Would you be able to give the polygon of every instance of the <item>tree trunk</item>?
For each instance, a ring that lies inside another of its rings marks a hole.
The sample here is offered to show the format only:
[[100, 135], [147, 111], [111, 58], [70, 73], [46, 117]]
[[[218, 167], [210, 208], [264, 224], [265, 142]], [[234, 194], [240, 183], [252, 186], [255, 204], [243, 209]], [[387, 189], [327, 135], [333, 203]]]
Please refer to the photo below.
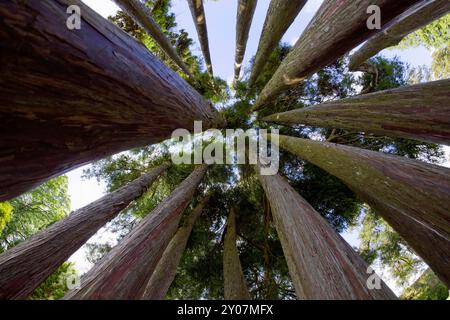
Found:
[[178, 266], [186, 247], [190, 235], [194, 225], [202, 213], [210, 198], [207, 196], [199, 203], [190, 215], [185, 224], [179, 228], [167, 247], [148, 283], [141, 299], [148, 300], [163, 300], [167, 293], [176, 275]]
[[271, 79], [260, 94], [253, 108], [255, 112], [271, 101], [289, 87], [297, 84], [337, 59], [379, 31], [376, 29], [372, 30], [368, 28], [367, 22], [371, 15], [367, 13], [368, 6], [377, 5], [381, 10], [381, 18], [383, 26], [413, 5], [419, 2], [419, 0], [363, 0], [359, 1], [349, 0], [336, 1], [332, 0], [325, 0], [317, 13], [291, 51], [281, 64]]
[[255, 58], [249, 82], [249, 87], [253, 86], [258, 78], [270, 55], [277, 46], [285, 33], [298, 15], [308, 0], [292, 0], [288, 1], [282, 0], [272, 0], [269, 7], [261, 35], [258, 49]]
[[182, 71], [192, 79], [194, 79], [189, 69], [177, 52], [170, 41], [163, 32], [158, 24], [154, 20], [151, 14], [151, 10], [138, 0], [114, 0], [115, 3], [143, 29], [144, 29], [147, 34], [155, 40], [155, 41], [163, 50], [178, 66]]
[[439, 276], [444, 283], [450, 285], [450, 249], [449, 232], [450, 170], [443, 167], [372, 151], [346, 146], [283, 136], [279, 136], [279, 145], [284, 149], [312, 163], [340, 179], [366, 202], [394, 228], [399, 234], [415, 251]]
[[223, 258], [224, 286], [224, 296], [225, 300], [251, 300], [240, 262], [239, 255], [236, 245], [236, 217], [235, 210], [232, 208], [229, 213], [224, 241]]
[[150, 278], [168, 244], [176, 231], [183, 212], [191, 200], [197, 187], [203, 178], [207, 170], [207, 165], [200, 165], [177, 188], [146, 217], [140, 223], [137, 227], [85, 275], [82, 279], [81, 287], [66, 294], [65, 299], [137, 299], [141, 297]]
[[259, 179], [269, 200], [272, 210], [274, 222], [282, 245], [283, 251], [287, 261], [290, 274], [299, 299], [329, 299], [333, 300], [340, 299], [358, 299], [362, 300], [373, 299], [396, 299], [395, 294], [380, 280], [381, 288], [377, 290], [368, 288], [368, 278], [373, 275], [368, 270], [368, 266], [364, 261], [339, 234], [334, 231], [328, 224], [289, 184], [285, 179], [278, 175], [270, 176], [259, 175]]
[[257, 0], [239, 0], [238, 3], [237, 17], [236, 30], [236, 41], [235, 64], [235, 70], [234, 83], [236, 83], [239, 79], [241, 68], [245, 54], [247, 43], [252, 22], [257, 3]]
[[213, 76], [213, 72], [209, 46], [208, 36], [205, 13], [204, 11], [203, 0], [188, 0], [189, 7], [195, 24], [201, 48], [205, 61], [207, 69], [211, 76]]
[[150, 172], [131, 182], [121, 188], [78, 210], [27, 240], [0, 255], [0, 299], [25, 299], [49, 276], [101, 228], [121, 211], [128, 206], [130, 202], [141, 196], [146, 189], [168, 168], [170, 164], [163, 164]]
[[450, 11], [450, 2], [447, 0], [435, 0], [431, 1], [428, 0], [422, 1], [395, 19], [381, 32], [377, 34], [366, 42], [359, 50], [350, 57], [349, 69], [354, 71], [363, 63], [384, 49], [398, 44], [404, 37], [422, 27], [438, 19], [446, 14]]
[[[203, 128], [215, 127], [224, 123], [211, 105], [173, 71], [164, 65], [143, 46], [78, 0], [30, 0], [26, 1], [0, 1], [0, 120], [0, 201], [7, 200], [33, 188], [53, 177], [57, 176], [82, 165], [122, 151], [163, 141], [177, 128], [193, 129], [195, 120], [203, 120]], [[82, 10], [81, 30], [70, 30], [64, 26], [69, 15], [65, 12], [70, 4], [77, 4]]]
[[391, 136], [418, 140], [428, 142], [450, 145], [450, 79], [373, 93], [299, 109], [277, 114], [270, 115], [262, 120], [280, 123], [297, 124], [304, 124], [321, 127], [363, 131], [384, 136]]

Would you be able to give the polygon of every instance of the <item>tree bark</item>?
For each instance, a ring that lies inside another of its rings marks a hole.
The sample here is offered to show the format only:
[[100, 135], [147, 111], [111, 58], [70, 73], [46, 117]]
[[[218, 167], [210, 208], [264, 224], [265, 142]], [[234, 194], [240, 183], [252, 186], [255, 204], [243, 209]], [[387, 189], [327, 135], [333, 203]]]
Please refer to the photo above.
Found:
[[373, 93], [299, 109], [271, 115], [262, 120], [290, 124], [304, 124], [321, 127], [363, 131], [384, 136], [391, 136], [450, 145], [450, 80], [443, 80]]
[[422, 1], [393, 20], [384, 30], [368, 40], [359, 50], [350, 57], [349, 69], [354, 71], [363, 63], [384, 49], [399, 44], [402, 39], [409, 34], [441, 17], [450, 12], [450, 2], [447, 0], [425, 0], [427, 1]]
[[27, 240], [0, 255], [0, 299], [25, 299], [50, 275], [101, 228], [121, 211], [128, 206], [130, 202], [141, 196], [146, 189], [168, 168], [170, 164], [164, 164], [131, 182], [114, 192], [78, 210]]
[[[163, 141], [177, 128], [193, 129], [195, 120], [203, 120], [203, 129], [222, 125], [223, 121], [213, 107], [172, 70], [164, 65], [143, 46], [78, 0], [31, 0], [27, 1], [0, 1], [0, 118], [3, 122], [0, 131], [0, 201], [7, 200], [27, 191], [52, 178], [82, 165], [122, 151]], [[67, 9], [69, 5], [77, 4], [81, 10], [81, 30], [66, 29]]]
[[189, 69], [177, 52], [170, 41], [163, 32], [158, 24], [154, 20], [151, 14], [151, 10], [145, 6], [146, 5], [139, 0], [114, 0], [115, 3], [143, 29], [144, 29], [147, 34], [155, 40], [155, 41], [163, 50], [177, 65], [182, 71], [192, 79], [193, 77]]
[[185, 224], [180, 227], [170, 242], [159, 262], [148, 283], [141, 299], [146, 300], [163, 300], [167, 293], [176, 275], [178, 266], [186, 247], [190, 235], [195, 223], [202, 213], [210, 198], [207, 196], [198, 204], [190, 215]]
[[66, 295], [64, 299], [139, 299], [142, 295], [148, 282], [168, 244], [176, 231], [183, 212], [191, 200], [197, 187], [203, 178], [207, 170], [207, 165], [200, 165], [172, 192], [170, 196], [163, 201], [124, 239], [114, 248], [82, 278], [81, 288], [73, 290]]
[[270, 55], [277, 46], [285, 33], [298, 15], [308, 0], [292, 0], [288, 1], [282, 0], [272, 0], [269, 7], [261, 35], [258, 49], [255, 58], [249, 82], [249, 87], [253, 86], [258, 78]]
[[[366, 202], [396, 230], [399, 234], [424, 261], [436, 272], [444, 283], [450, 285], [450, 245], [449, 236], [450, 170], [443, 167], [381, 153], [347, 146], [289, 137], [285, 136], [279, 136], [279, 145], [284, 149], [312, 163], [340, 179]], [[276, 139], [272, 140], [276, 144]]]
[[252, 22], [257, 3], [257, 0], [239, 0], [238, 3], [237, 17], [236, 30], [236, 41], [235, 64], [235, 68], [234, 83], [236, 83], [239, 79], [241, 68], [245, 54], [247, 43]]
[[240, 262], [239, 255], [236, 245], [236, 215], [233, 207], [230, 211], [228, 218], [225, 237], [224, 241], [223, 258], [224, 286], [224, 296], [225, 300], [251, 300]]
[[269, 200], [272, 210], [274, 223], [277, 230], [288, 265], [290, 275], [299, 299], [320, 299], [343, 300], [358, 299], [362, 300], [373, 299], [396, 299], [396, 295], [380, 280], [381, 289], [370, 289], [367, 284], [369, 276], [373, 276], [372, 272], [368, 272], [368, 266], [364, 261], [339, 234], [334, 231], [328, 224], [289, 184], [285, 179], [278, 175], [270, 176], [259, 175], [259, 179]]
[[384, 26], [397, 16], [420, 0], [406, 0], [402, 1], [392, 0], [363, 0], [359, 1], [349, 0], [336, 1], [332, 0], [325, 0], [317, 13], [291, 51], [281, 64], [271, 79], [260, 94], [252, 110], [256, 111], [271, 101], [288, 88], [301, 82], [308, 77], [334, 61], [379, 31], [378, 29], [370, 30], [366, 24], [371, 15], [367, 13], [368, 6], [377, 5], [381, 11], [382, 26]]
[[211, 76], [213, 76], [213, 71], [210, 53], [206, 20], [206, 18], [203, 4], [203, 0], [188, 0], [189, 7], [195, 24], [200, 44], [203, 55], [204, 56], [207, 69]]

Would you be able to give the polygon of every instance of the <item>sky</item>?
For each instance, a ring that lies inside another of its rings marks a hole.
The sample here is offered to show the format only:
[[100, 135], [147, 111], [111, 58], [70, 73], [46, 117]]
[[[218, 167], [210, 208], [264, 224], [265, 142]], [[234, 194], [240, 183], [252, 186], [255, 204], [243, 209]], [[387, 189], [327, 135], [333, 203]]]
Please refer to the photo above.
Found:
[[[230, 83], [233, 77], [234, 67], [235, 32], [237, 5], [237, 0], [205, 1], [205, 9], [212, 62], [215, 75], [225, 79]], [[83, 167], [66, 174], [69, 178], [69, 191], [72, 203], [72, 210], [82, 207], [104, 195], [104, 184], [100, 183], [95, 180], [88, 180], [82, 179]], [[270, 0], [259, 0], [253, 20], [251, 28], [244, 61], [243, 70], [249, 65], [249, 61], [256, 51]], [[175, 14], [179, 29], [185, 29], [194, 40], [195, 44], [192, 48], [195, 54], [202, 56], [194, 23], [186, 0], [172, 0], [172, 10]], [[323, 0], [309, 0], [295, 21], [286, 33], [282, 40], [293, 45], [298, 39], [302, 32], [308, 24], [321, 4]], [[431, 53], [426, 49], [421, 47], [407, 50], [385, 50], [380, 53], [389, 58], [399, 56], [401, 60], [413, 66], [425, 65], [431, 67]], [[116, 13], [118, 8], [112, 0], [82, 0], [89, 6], [103, 16], [107, 17]], [[69, 260], [76, 263], [77, 268], [82, 272], [87, 271], [90, 266], [83, 257], [86, 249], [82, 248]], [[357, 236], [358, 232], [354, 230], [343, 234], [344, 238], [353, 246], [358, 246], [359, 241]], [[101, 231], [94, 240], [106, 240], [110, 237]], [[391, 282], [391, 287], [398, 293], [399, 289]], [[449, 160], [450, 149], [446, 148], [447, 158]], [[450, 166], [447, 161], [446, 166]]]

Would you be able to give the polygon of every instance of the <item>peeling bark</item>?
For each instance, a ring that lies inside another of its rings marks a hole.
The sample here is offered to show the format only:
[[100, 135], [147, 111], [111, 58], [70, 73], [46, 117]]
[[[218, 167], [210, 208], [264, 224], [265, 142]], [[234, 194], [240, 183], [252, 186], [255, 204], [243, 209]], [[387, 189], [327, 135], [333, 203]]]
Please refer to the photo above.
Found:
[[140, 2], [140, 0], [114, 0], [115, 3], [143, 29], [144, 29], [147, 34], [155, 40], [155, 41], [163, 50], [178, 66], [182, 71], [192, 79], [194, 79], [189, 69], [177, 52], [170, 41], [163, 32], [158, 24], [152, 18], [150, 9], [146, 7], [144, 3]]
[[236, 42], [235, 63], [235, 67], [234, 84], [238, 81], [247, 45], [250, 29], [252, 22], [257, 3], [257, 0], [239, 0], [238, 3], [237, 17], [236, 30]]
[[210, 53], [207, 28], [206, 19], [203, 3], [203, 0], [188, 0], [189, 7], [195, 24], [200, 44], [201, 48], [205, 61], [207, 69], [211, 76], [213, 76], [213, 71]]
[[[27, 191], [52, 178], [82, 165], [122, 151], [163, 141], [177, 128], [193, 129], [194, 120], [202, 120], [204, 129], [224, 124], [220, 116], [208, 102], [173, 71], [158, 60], [141, 44], [78, 0], [31, 0], [27, 1], [0, 1], [0, 118], [2, 122], [0, 129], [0, 201], [7, 200]], [[68, 5], [77, 4], [82, 10], [81, 30], [69, 30], [66, 26]]]
[[207, 170], [207, 165], [200, 165], [177, 188], [146, 217], [142, 220], [136, 228], [86, 274], [82, 279], [81, 287], [66, 294], [65, 299], [139, 299], [143, 294], [145, 287], [164, 251], [176, 231], [183, 212], [191, 200], [197, 187], [203, 178]]
[[146, 189], [168, 168], [170, 164], [164, 164], [131, 182], [121, 188], [78, 210], [25, 241], [0, 255], [0, 299], [25, 299], [49, 276], [101, 228], [121, 211], [128, 206], [130, 202], [141, 196]]
[[422, 1], [393, 20], [384, 30], [368, 40], [359, 50], [350, 57], [349, 70], [356, 71], [359, 66], [372, 57], [384, 49], [399, 44], [404, 37], [450, 12], [450, 2], [447, 0], [425, 0], [427, 1]]
[[291, 86], [296, 85], [322, 68], [333, 62], [346, 53], [379, 31], [378, 29], [370, 30], [367, 26], [367, 21], [370, 16], [367, 12], [369, 5], [377, 5], [381, 10], [382, 26], [386, 26], [390, 21], [413, 5], [421, 1], [418, 0], [363, 0], [359, 1], [349, 0], [336, 1], [332, 0], [325, 0], [317, 13], [291, 51], [281, 64], [271, 79], [260, 94], [252, 110], [257, 111]]
[[231, 208], [229, 213], [224, 241], [223, 258], [224, 286], [224, 296], [225, 300], [251, 300], [244, 275], [242, 269], [236, 244], [236, 216], [235, 209]]
[[450, 213], [450, 169], [409, 159], [386, 154], [347, 146], [289, 137], [280, 135], [279, 145], [284, 149], [312, 163], [340, 179], [366, 202], [393, 227], [393, 228], [430, 267], [435, 271], [443, 282], [450, 286], [450, 243], [449, 239]]
[[249, 87], [251, 87], [257, 80], [270, 55], [277, 46], [285, 33], [298, 15], [308, 0], [272, 0], [269, 7], [263, 28], [251, 75], [249, 81]]
[[190, 235], [195, 223], [199, 218], [208, 202], [210, 197], [207, 196], [197, 205], [190, 215], [185, 224], [180, 227], [170, 242], [160, 260], [147, 285], [144, 293], [141, 299], [146, 300], [163, 300], [167, 293], [176, 275], [178, 266], [186, 247]]
[[368, 94], [326, 103], [309, 107], [271, 115], [262, 120], [267, 121], [291, 124], [304, 124], [321, 127], [363, 131], [384, 136], [391, 136], [417, 140], [434, 143], [450, 145], [450, 80], [443, 80]]
[[277, 230], [287, 262], [290, 274], [299, 299], [341, 300], [396, 299], [395, 295], [384, 282], [380, 279], [381, 288], [377, 290], [371, 289], [367, 286], [368, 278], [373, 274], [367, 272], [368, 266], [364, 261], [341, 236], [334, 231], [328, 224], [289, 184], [285, 179], [278, 175], [270, 176], [259, 175], [259, 179], [270, 202], [275, 226]]

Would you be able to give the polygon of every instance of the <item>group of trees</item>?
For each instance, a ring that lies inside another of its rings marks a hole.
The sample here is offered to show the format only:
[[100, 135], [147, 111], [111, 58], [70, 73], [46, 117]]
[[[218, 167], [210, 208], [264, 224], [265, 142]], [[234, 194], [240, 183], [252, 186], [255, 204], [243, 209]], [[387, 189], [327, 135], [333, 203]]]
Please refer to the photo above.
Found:
[[[68, 178], [64, 175], [47, 182], [31, 192], [26, 193], [7, 202], [0, 203], [2, 218], [0, 231], [0, 253], [14, 247], [35, 234], [68, 215], [70, 208], [70, 199], [68, 191]], [[43, 283], [40, 285], [30, 297], [32, 299], [50, 299], [50, 300], [62, 298], [68, 289], [68, 284], [77, 276], [77, 272], [73, 263], [65, 262]]]
[[[230, 297], [230, 290], [223, 283], [237, 284], [237, 273], [228, 271], [227, 260], [236, 268], [236, 255], [242, 271], [240, 296], [255, 299], [298, 299], [275, 223], [273, 208], [262, 187], [253, 165], [222, 165], [209, 168], [181, 219], [177, 235], [183, 229], [184, 237], [178, 241], [185, 247], [166, 297], [170, 299], [218, 299]], [[369, 62], [378, 71], [376, 76], [370, 73], [355, 74], [348, 69], [348, 56], [339, 59], [298, 84], [290, 87], [286, 93], [266, 104], [255, 121], [249, 111], [292, 48], [285, 44], [277, 45], [257, 78], [249, 79], [251, 68], [246, 71], [242, 80], [234, 83], [234, 100], [225, 81], [204, 69], [202, 59], [192, 54], [190, 48], [193, 42], [185, 30], [177, 30], [174, 14], [170, 12], [171, 0], [147, 1], [153, 17], [194, 76], [193, 79], [179, 72], [202, 96], [223, 108], [222, 112], [230, 128], [260, 128], [277, 127], [282, 135], [300, 138], [326, 141], [433, 163], [442, 163], [445, 159], [441, 145], [398, 138], [386, 137], [354, 130], [330, 129], [305, 125], [282, 125], [269, 123], [263, 119], [271, 114], [289, 111], [361, 94], [402, 87], [416, 81], [408, 66], [399, 59], [388, 59], [382, 56], [373, 57]], [[297, 192], [322, 216], [338, 234], [357, 228], [361, 245], [355, 249], [368, 264], [379, 263], [398, 284], [405, 287], [423, 272], [423, 275], [401, 296], [406, 299], [446, 299], [446, 288], [426, 266], [409, 245], [347, 185], [323, 169], [284, 150], [280, 150], [280, 173]], [[66, 177], [61, 176], [46, 183], [34, 190], [7, 202], [0, 203], [0, 251], [6, 251], [67, 215], [70, 207]], [[107, 193], [112, 193], [169, 160], [176, 141], [167, 141], [154, 145], [130, 150], [98, 161], [85, 171], [85, 177], [105, 181]], [[196, 168], [192, 165], [170, 165], [141, 196], [132, 201], [108, 226], [108, 231], [116, 236], [118, 243], [124, 243], [141, 222], [148, 223], [149, 214], [160, 206]], [[441, 39], [446, 38], [445, 28], [449, 15], [407, 37], [402, 46], [424, 45], [434, 49], [433, 77], [437, 79], [448, 77], [448, 67], [441, 68], [448, 59], [448, 43]], [[148, 34], [123, 12], [117, 12], [110, 20], [141, 42], [165, 64], [177, 71], [177, 66]], [[70, 263], [65, 263], [30, 296], [35, 299], [59, 299], [68, 291], [65, 279], [76, 272]], [[86, 258], [93, 263], [108, 263], [103, 257], [113, 249], [113, 244], [89, 243]], [[176, 256], [163, 256], [168, 266]]]

